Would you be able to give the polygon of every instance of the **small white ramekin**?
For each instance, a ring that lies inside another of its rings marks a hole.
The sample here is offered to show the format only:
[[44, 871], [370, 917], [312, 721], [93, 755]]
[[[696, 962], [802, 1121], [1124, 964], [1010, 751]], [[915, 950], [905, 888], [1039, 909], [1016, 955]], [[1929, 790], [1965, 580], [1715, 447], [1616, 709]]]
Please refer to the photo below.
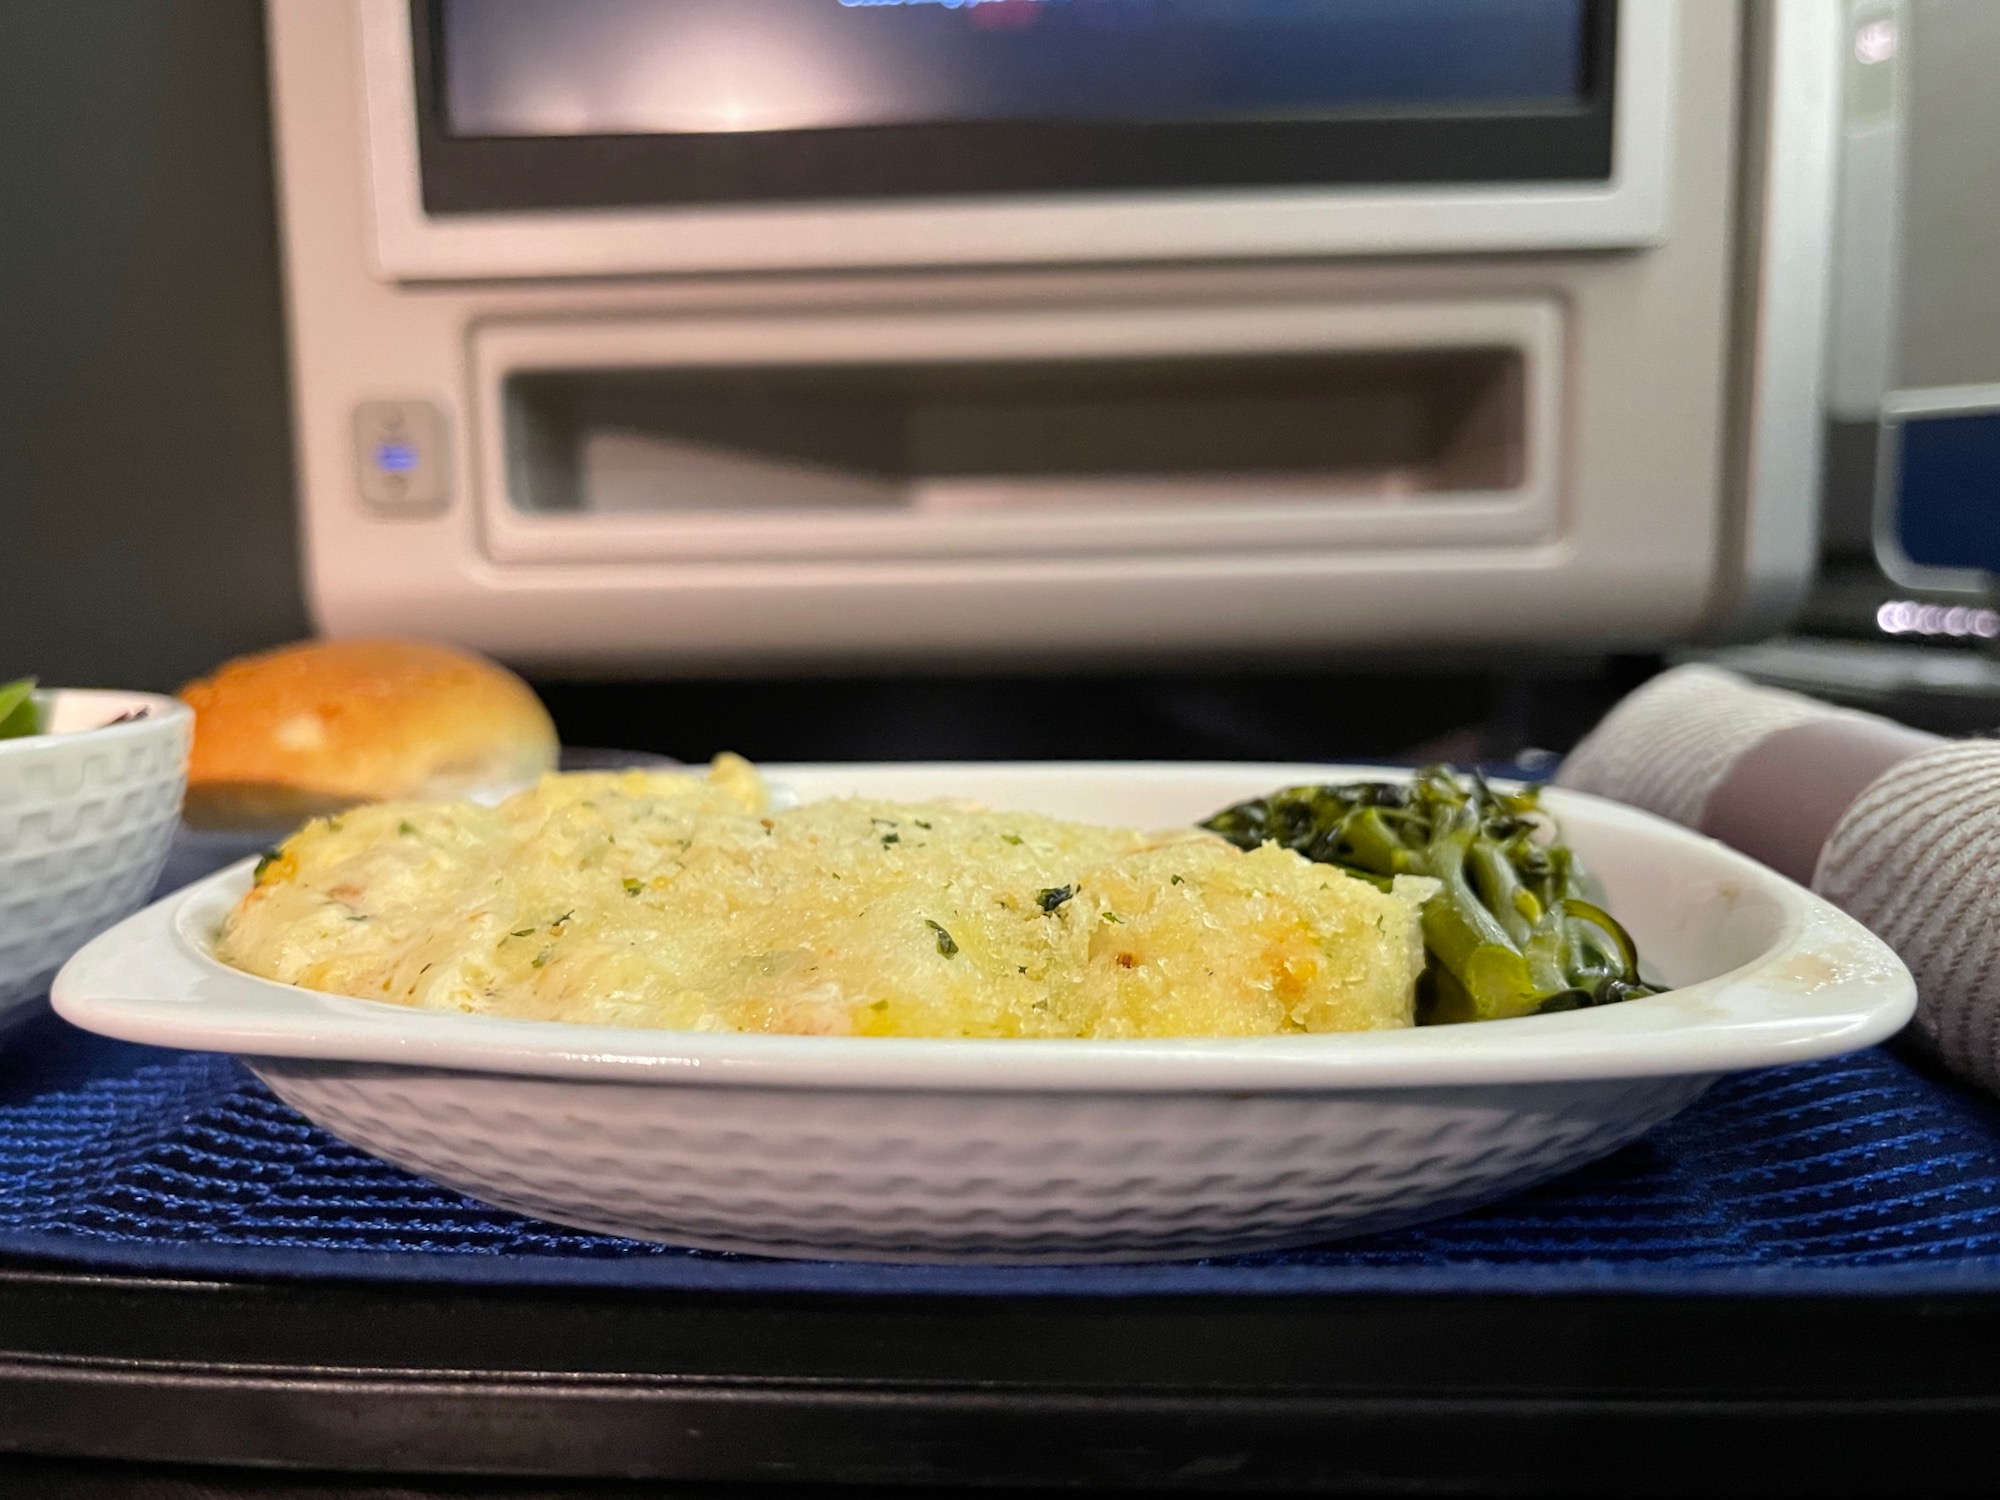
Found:
[[193, 711], [174, 698], [142, 693], [64, 689], [38, 693], [48, 732], [0, 742], [0, 1030], [23, 1018], [59, 968], [80, 946], [142, 905], [159, 875], [175, 830], [185, 787], [193, 729]]

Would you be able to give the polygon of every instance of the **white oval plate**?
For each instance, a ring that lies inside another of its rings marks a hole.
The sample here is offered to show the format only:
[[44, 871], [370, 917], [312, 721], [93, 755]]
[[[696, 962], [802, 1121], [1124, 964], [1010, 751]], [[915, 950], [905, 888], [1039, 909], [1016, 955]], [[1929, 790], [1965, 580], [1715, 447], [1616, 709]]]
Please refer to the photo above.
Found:
[[[1205, 1254], [1319, 1239], [1437, 1216], [1547, 1177], [1618, 1147], [1689, 1102], [1716, 1073], [1831, 1056], [1885, 1039], [1910, 1018], [1915, 987], [1894, 953], [1857, 923], [1800, 887], [1714, 841], [1633, 809], [1552, 788], [1544, 799], [1669, 993], [1610, 1007], [1510, 1021], [1348, 1035], [1098, 1042], [895, 1039], [695, 1033], [573, 1026], [421, 1011], [283, 986], [226, 968], [209, 954], [209, 936], [251, 880], [247, 861], [148, 908], [78, 952], [55, 982], [55, 1008], [76, 1025], [135, 1042], [237, 1052], [301, 1112], [366, 1149], [493, 1203], [592, 1229], [720, 1249], [884, 1259], [1081, 1260]], [[1377, 768], [1270, 764], [971, 764], [768, 767], [801, 797], [955, 798], [1106, 823], [1168, 827], [1290, 783], [1391, 776]]]

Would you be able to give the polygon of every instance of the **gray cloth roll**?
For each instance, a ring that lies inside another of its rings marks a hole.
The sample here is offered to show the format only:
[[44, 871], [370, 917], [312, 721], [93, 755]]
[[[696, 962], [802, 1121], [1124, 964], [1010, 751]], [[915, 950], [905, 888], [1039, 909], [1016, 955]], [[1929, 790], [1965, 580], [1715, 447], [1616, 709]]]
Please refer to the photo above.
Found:
[[1920, 993], [1915, 1027], [1950, 1069], [1988, 1089], [2000, 1093], [2000, 743], [1980, 740], [1942, 743], [1887, 770], [1867, 787], [1839, 820], [1821, 856], [1812, 885], [1891, 944], [1913, 974]]
[[1556, 782], [1645, 808], [1739, 847], [1817, 890], [1876, 932], [1895, 949], [1918, 981], [1917, 1033], [1956, 1074], [2000, 1093], [2000, 743], [1988, 740], [1950, 742], [1877, 718], [1754, 685], [1713, 667], [1685, 667], [1662, 675], [1619, 704], [1565, 762]]

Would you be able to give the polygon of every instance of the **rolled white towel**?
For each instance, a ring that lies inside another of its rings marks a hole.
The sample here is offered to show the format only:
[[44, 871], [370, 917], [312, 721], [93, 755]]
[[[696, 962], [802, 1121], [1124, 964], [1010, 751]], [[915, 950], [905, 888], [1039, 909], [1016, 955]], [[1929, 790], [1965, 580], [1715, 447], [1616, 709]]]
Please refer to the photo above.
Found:
[[1834, 717], [1865, 718], [1800, 695], [1756, 686], [1733, 673], [1695, 664], [1676, 668], [1656, 677], [1621, 701], [1564, 761], [1555, 779], [1558, 784], [1625, 802], [1690, 827], [1699, 827], [1707, 800], [1745, 753], [1773, 734], [1803, 723]]

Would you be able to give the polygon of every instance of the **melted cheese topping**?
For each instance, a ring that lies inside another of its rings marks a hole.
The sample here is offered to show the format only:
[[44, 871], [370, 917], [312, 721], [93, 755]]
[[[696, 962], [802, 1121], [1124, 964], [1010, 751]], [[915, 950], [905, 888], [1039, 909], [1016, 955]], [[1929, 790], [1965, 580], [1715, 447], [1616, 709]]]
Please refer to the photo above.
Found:
[[218, 955], [247, 972], [328, 992], [425, 1008], [600, 1025], [800, 1033], [973, 1037], [1123, 1037], [1321, 1032], [1410, 1026], [1423, 952], [1417, 909], [1430, 883], [1402, 880], [1393, 894], [1270, 844], [1249, 854], [1192, 829], [1162, 835], [955, 806], [836, 800], [775, 812], [753, 767], [724, 756], [706, 774], [643, 772], [553, 775], [494, 809], [466, 803], [370, 805], [306, 825], [267, 863], [218, 936]]

